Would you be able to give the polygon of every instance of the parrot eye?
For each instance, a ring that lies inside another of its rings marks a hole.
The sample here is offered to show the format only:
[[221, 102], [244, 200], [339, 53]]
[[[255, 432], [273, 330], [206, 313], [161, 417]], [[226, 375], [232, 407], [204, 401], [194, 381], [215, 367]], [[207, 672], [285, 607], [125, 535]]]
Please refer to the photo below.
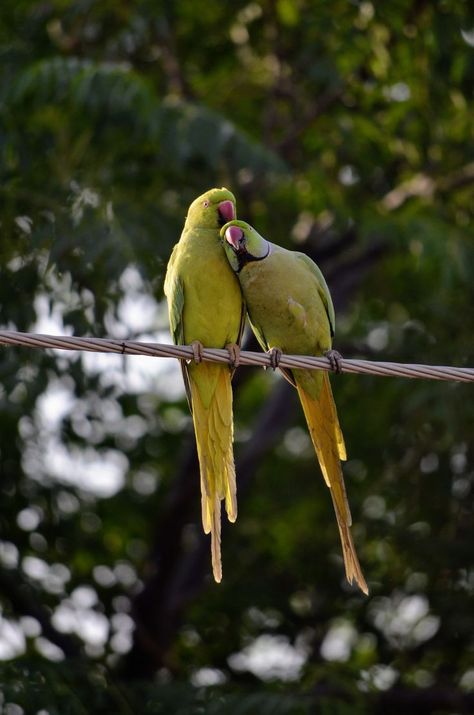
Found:
[[207, 200], [205, 200], [202, 205], [203, 205], [204, 208], [208, 208], [209, 206], [209, 201]]

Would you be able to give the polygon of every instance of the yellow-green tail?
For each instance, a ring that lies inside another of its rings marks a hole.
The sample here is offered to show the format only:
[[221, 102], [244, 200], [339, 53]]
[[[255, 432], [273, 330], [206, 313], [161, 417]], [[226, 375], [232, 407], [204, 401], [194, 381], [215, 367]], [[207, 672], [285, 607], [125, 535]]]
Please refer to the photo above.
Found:
[[232, 394], [230, 371], [227, 366], [214, 365], [209, 363], [202, 363], [189, 371], [194, 426], [200, 467], [202, 514], [202, 522], [205, 533], [211, 533], [211, 546], [213, 574], [216, 582], [220, 582], [222, 578], [221, 549], [221, 501], [224, 500], [228, 517], [232, 523], [237, 517], [236, 485], [232, 443], [233, 439]]
[[312, 398], [298, 383], [297, 388], [299, 396], [319, 463], [326, 483], [330, 490], [336, 515], [341, 541], [347, 579], [351, 585], [354, 580], [364, 593], [368, 595], [368, 588], [360, 566], [350, 531], [352, 521], [344, 483], [340, 459], [346, 459], [346, 452], [329, 381], [328, 375], [324, 372], [321, 390], [317, 399]]

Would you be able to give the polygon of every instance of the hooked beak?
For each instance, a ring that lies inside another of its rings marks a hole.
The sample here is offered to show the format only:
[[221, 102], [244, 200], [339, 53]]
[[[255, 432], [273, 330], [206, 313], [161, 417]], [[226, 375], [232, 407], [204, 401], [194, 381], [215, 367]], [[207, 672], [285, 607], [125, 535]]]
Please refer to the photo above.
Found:
[[244, 232], [239, 227], [235, 226], [231, 226], [226, 229], [225, 233], [225, 237], [226, 241], [230, 244], [235, 252], [242, 252], [244, 249], [245, 240], [244, 237]]
[[226, 223], [235, 219], [235, 208], [233, 202], [229, 200], [226, 200], [218, 204], [218, 212], [221, 225], [222, 226]]

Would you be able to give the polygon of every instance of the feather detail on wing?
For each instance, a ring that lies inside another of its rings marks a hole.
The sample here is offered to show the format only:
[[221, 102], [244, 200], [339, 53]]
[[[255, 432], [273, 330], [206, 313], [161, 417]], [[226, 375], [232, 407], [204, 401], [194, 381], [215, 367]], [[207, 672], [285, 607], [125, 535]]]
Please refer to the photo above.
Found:
[[324, 305], [328, 317], [331, 336], [334, 337], [335, 331], [335, 312], [331, 296], [325, 279], [321, 271], [311, 258], [305, 254], [297, 252], [295, 252], [295, 256], [298, 260], [303, 261], [310, 270], [316, 280], [318, 294]]
[[[175, 345], [181, 345], [185, 344], [184, 328], [183, 321], [184, 299], [184, 286], [182, 281], [173, 269], [175, 252], [177, 247], [176, 245], [170, 260], [168, 269], [165, 280], [164, 291], [167, 298], [171, 336]], [[180, 363], [188, 404], [192, 413], [192, 408], [191, 391], [189, 381], [189, 373], [187, 364], [182, 359]]]
[[342, 434], [337, 417], [336, 409], [332, 395], [328, 376], [325, 372], [318, 399], [312, 397], [297, 383], [297, 388], [316, 454], [326, 483], [330, 490], [338, 524], [342, 547], [347, 580], [352, 584], [354, 580], [364, 593], [368, 594], [368, 588], [360, 566], [350, 531], [352, 521], [344, 483], [340, 460], [346, 458], [346, 452]]

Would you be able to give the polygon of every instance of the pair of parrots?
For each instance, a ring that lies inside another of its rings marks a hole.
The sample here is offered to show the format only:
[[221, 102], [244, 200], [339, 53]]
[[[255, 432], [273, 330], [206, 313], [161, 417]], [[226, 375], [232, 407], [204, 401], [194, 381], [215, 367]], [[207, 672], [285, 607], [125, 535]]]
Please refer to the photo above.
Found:
[[[247, 223], [236, 220], [236, 202], [232, 193], [224, 188], [209, 190], [191, 204], [179, 242], [175, 245], [168, 265], [164, 287], [168, 302], [171, 333], [176, 344], [192, 344], [195, 359], [181, 366], [194, 424], [200, 469], [203, 529], [210, 534], [214, 580], [220, 582], [222, 577], [220, 545], [221, 523], [221, 501], [224, 501], [229, 521], [234, 522], [237, 516], [236, 483], [233, 453], [232, 375], [234, 367], [200, 361], [202, 347], [227, 348], [234, 364], [237, 360], [246, 313], [257, 338], [264, 350], [271, 351], [277, 365], [280, 351], [290, 354], [313, 355], [330, 354], [335, 325], [334, 309], [325, 279], [316, 264], [304, 254], [287, 250], [266, 240]], [[327, 373], [318, 370], [284, 369], [283, 374], [297, 390], [323, 475], [332, 497], [340, 534], [347, 578], [351, 584], [354, 580], [364, 593], [368, 592], [350, 532], [351, 518], [340, 461], [346, 459], [346, 452]]]

